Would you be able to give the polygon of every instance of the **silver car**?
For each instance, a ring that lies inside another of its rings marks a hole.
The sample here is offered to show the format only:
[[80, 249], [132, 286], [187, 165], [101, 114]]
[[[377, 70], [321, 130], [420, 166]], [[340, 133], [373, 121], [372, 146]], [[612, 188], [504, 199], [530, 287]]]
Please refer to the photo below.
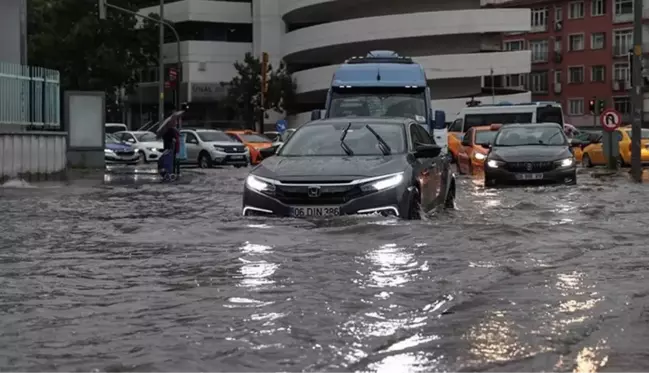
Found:
[[191, 129], [181, 130], [185, 137], [187, 159], [180, 162], [184, 163], [197, 164], [202, 168], [209, 168], [216, 165], [232, 165], [238, 168], [247, 166], [250, 162], [250, 155], [249, 151], [245, 145], [234, 141], [224, 132], [215, 130]]

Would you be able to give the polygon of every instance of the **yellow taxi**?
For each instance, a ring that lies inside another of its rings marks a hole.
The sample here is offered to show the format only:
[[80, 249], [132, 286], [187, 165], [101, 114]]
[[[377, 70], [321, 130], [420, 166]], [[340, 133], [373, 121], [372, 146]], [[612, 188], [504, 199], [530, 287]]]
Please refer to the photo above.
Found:
[[[631, 126], [617, 128], [613, 133], [614, 139], [619, 143], [619, 154], [617, 158], [617, 163], [619, 167], [631, 164]], [[586, 146], [583, 150], [581, 162], [584, 167], [592, 167], [596, 165], [605, 165], [607, 161], [604, 155], [602, 139], [597, 142]], [[649, 163], [649, 129], [641, 129], [641, 163]]]
[[459, 174], [466, 174], [473, 175], [476, 170], [484, 170], [484, 162], [489, 151], [489, 146], [492, 142], [501, 126], [501, 124], [493, 124], [489, 126], [481, 126], [473, 127], [466, 132], [460, 144], [457, 157], [457, 166]]

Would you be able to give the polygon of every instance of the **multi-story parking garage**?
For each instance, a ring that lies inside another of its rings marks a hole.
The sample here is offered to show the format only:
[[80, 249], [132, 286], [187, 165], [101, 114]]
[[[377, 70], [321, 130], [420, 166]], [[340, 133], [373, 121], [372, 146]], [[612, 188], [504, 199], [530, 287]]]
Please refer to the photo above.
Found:
[[[230, 80], [235, 72], [231, 65], [247, 52], [271, 54], [271, 62], [286, 61], [298, 84], [298, 104], [290, 118], [291, 124], [299, 124], [307, 120], [312, 109], [322, 108], [333, 72], [345, 59], [355, 55], [365, 55], [369, 50], [386, 49], [413, 57], [425, 67], [431, 89], [434, 108], [444, 110], [450, 120], [472, 97], [485, 103], [505, 101], [513, 102], [530, 101], [530, 92], [483, 88], [485, 77], [530, 73], [530, 51], [501, 51], [501, 35], [505, 32], [522, 32], [530, 30], [530, 11], [526, 9], [480, 9], [480, 0], [431, 1], [427, 0], [246, 0], [229, 1], [181, 0], [166, 5], [165, 18], [177, 23], [181, 31], [183, 60], [185, 68], [183, 89], [189, 101], [217, 101], [224, 93], [218, 83]], [[170, 63], [176, 60], [172, 43], [167, 48]], [[143, 11], [155, 12], [155, 7]]]

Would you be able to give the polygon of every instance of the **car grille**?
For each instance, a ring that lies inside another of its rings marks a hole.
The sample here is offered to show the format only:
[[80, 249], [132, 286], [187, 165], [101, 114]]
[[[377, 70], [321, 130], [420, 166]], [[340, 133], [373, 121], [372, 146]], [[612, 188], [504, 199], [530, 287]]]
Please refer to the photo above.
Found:
[[283, 203], [291, 205], [326, 205], [343, 204], [364, 194], [358, 185], [342, 186], [332, 186], [320, 185], [319, 196], [309, 196], [309, 185], [299, 186], [295, 186], [277, 185], [275, 191], [275, 197]]
[[550, 161], [544, 162], [508, 162], [506, 165], [507, 170], [515, 172], [542, 172], [549, 171], [554, 169], [554, 162]]
[[118, 151], [115, 153], [121, 156], [132, 156], [136, 153], [133, 151]]
[[223, 146], [224, 152], [229, 153], [241, 153], [245, 151], [245, 147], [243, 146]]

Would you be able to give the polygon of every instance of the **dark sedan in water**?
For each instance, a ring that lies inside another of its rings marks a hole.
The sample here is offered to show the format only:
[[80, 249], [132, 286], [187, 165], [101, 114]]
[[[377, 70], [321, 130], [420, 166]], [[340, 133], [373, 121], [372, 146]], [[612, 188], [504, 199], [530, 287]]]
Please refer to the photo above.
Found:
[[493, 186], [501, 184], [524, 183], [555, 183], [576, 184], [576, 161], [562, 127], [555, 123], [538, 123], [536, 124], [511, 124], [503, 126], [495, 137], [485, 163], [484, 175], [486, 186]]
[[421, 125], [409, 119], [359, 118], [338, 118], [313, 121], [301, 126], [277, 152], [252, 170], [245, 182], [243, 201], [243, 215], [267, 215], [301, 217], [378, 213], [412, 219], [418, 219], [422, 210], [426, 211], [438, 206], [454, 207], [455, 179], [448, 160], [440, 155], [441, 149]]

